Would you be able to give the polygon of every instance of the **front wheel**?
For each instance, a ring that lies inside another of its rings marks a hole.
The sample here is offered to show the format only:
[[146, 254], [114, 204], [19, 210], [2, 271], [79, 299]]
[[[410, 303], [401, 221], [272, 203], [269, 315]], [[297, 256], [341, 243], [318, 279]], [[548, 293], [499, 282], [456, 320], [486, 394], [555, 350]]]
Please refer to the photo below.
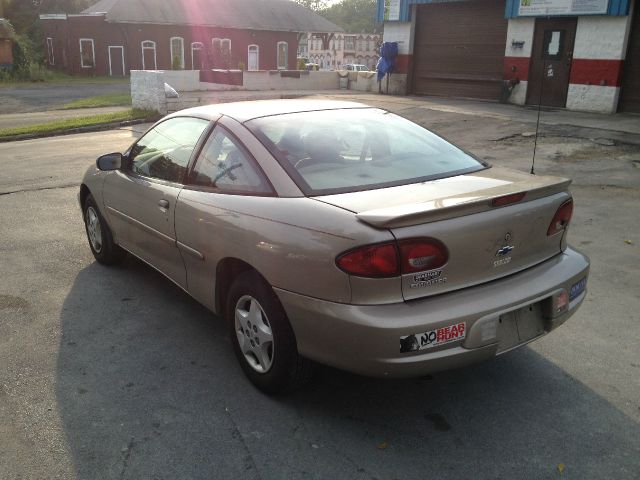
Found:
[[278, 393], [295, 389], [307, 382], [311, 375], [311, 362], [298, 354], [295, 335], [280, 303], [269, 285], [256, 272], [245, 272], [235, 280], [230, 288], [227, 305], [227, 314], [234, 351], [246, 376], [260, 389], [268, 393]]
[[91, 250], [96, 260], [100, 263], [107, 265], [115, 264], [123, 258], [124, 252], [114, 241], [109, 227], [100, 213], [92, 196], [88, 195], [84, 203], [83, 214], [86, 232]]

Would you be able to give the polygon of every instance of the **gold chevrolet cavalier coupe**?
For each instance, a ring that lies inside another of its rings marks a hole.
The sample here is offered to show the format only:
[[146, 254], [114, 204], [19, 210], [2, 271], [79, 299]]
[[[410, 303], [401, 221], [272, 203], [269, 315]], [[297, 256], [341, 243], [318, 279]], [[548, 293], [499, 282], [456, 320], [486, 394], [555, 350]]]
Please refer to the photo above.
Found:
[[98, 262], [111, 265], [128, 252], [146, 262], [228, 322], [234, 350], [246, 375], [259, 388], [269, 393], [294, 388], [310, 376], [312, 361], [366, 375], [385, 377], [418, 376], [487, 359], [537, 339], [564, 323], [584, 301], [590, 260], [567, 245], [567, 229], [574, 209], [568, 180], [491, 167], [425, 129], [397, 115], [357, 103], [316, 100], [279, 100], [212, 105], [180, 111], [161, 119], [125, 152], [102, 155], [84, 176], [79, 196], [90, 247]]

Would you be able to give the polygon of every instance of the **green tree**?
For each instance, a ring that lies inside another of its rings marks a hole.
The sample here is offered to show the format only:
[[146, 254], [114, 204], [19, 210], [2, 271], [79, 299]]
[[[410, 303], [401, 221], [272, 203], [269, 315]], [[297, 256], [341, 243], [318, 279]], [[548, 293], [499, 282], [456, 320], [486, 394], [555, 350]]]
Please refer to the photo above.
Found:
[[9, 19], [18, 34], [28, 34], [32, 36], [30, 31], [34, 30], [40, 14], [53, 13], [77, 13], [88, 7], [92, 3], [91, 0], [0, 0], [0, 16]]
[[312, 10], [318, 11], [322, 10], [326, 8], [328, 3], [326, 0], [294, 0], [295, 2], [308, 8]]
[[346, 32], [353, 33], [372, 33], [381, 31], [381, 24], [376, 23], [377, 4], [376, 0], [342, 0], [342, 1], [327, 8], [322, 9], [318, 13], [328, 20], [343, 28]]

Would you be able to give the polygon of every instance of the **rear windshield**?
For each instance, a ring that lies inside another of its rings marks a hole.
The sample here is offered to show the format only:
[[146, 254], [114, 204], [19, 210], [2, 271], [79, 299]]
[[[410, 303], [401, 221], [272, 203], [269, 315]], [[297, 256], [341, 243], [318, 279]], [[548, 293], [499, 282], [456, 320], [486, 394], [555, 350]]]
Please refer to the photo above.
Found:
[[270, 116], [249, 121], [245, 124], [268, 148], [306, 195], [316, 195], [351, 192], [419, 182], [482, 170], [485, 165], [441, 138], [416, 124], [394, 114], [376, 108], [317, 111]]

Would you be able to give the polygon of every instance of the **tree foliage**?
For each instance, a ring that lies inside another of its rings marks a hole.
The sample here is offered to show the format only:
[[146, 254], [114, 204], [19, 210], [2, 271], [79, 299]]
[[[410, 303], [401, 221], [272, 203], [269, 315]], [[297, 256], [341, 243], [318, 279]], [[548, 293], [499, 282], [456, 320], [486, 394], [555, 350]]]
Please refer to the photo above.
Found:
[[35, 68], [41, 68], [44, 58], [43, 40], [39, 20], [39, 14], [56, 13], [77, 13], [88, 7], [94, 1], [90, 0], [0, 0], [0, 17], [8, 19], [17, 34], [13, 46], [14, 65], [12, 75], [19, 78], [25, 77]]
[[32, 31], [36, 29], [35, 25], [40, 14], [53, 13], [77, 13], [86, 8], [93, 2], [90, 0], [0, 0], [0, 16], [8, 19], [12, 24], [18, 34], [28, 34], [32, 37]]
[[327, 6], [328, 2], [325, 0], [294, 0], [295, 2], [308, 8], [312, 10], [319, 11], [323, 10], [328, 7]]
[[347, 33], [372, 33], [381, 31], [381, 25], [376, 23], [376, 14], [377, 4], [376, 0], [341, 0], [343, 1], [323, 9], [317, 12], [328, 20], [343, 28]]

